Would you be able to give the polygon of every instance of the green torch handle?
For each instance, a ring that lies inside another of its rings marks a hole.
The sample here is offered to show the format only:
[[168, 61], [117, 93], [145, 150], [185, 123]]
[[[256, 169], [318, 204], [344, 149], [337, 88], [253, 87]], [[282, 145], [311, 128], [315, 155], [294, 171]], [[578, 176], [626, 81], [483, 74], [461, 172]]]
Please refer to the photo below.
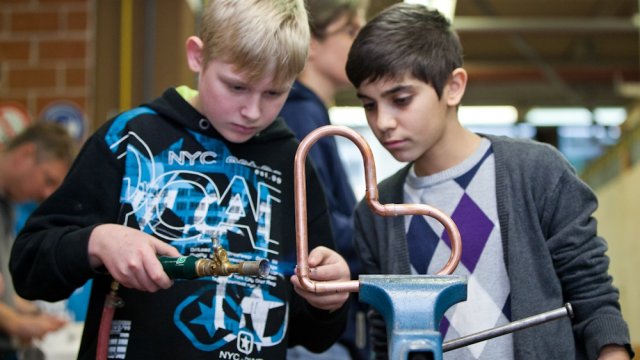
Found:
[[190, 255], [188, 256], [174, 257], [160, 256], [159, 259], [162, 265], [164, 270], [170, 278], [175, 279], [194, 279], [198, 277], [197, 268], [197, 262], [202, 259], [194, 256]]

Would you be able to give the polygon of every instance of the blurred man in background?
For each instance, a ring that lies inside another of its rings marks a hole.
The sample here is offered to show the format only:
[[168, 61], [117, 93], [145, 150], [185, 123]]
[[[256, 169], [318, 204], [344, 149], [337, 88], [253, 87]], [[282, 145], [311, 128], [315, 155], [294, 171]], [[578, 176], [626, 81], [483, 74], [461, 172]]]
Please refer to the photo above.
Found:
[[14, 215], [13, 206], [17, 203], [31, 201], [40, 202], [50, 195], [60, 184], [68, 171], [76, 152], [75, 144], [65, 128], [53, 122], [37, 122], [24, 130], [6, 143], [0, 152], [0, 360], [17, 359], [18, 351], [29, 347], [33, 340], [42, 338], [47, 333], [61, 328], [66, 322], [62, 319], [43, 313], [35, 305], [16, 296], [8, 269], [8, 260], [14, 237]]

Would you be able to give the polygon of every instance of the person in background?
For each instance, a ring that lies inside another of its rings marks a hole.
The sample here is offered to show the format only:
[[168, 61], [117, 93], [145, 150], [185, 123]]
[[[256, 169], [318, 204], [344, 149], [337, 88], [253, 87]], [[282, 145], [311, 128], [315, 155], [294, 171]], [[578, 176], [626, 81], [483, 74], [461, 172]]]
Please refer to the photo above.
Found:
[[[368, 0], [306, 0], [311, 36], [308, 59], [302, 71], [298, 76], [281, 111], [280, 115], [300, 141], [314, 130], [331, 123], [327, 108], [334, 105], [336, 93], [340, 90], [351, 87], [345, 71], [346, 58], [352, 42], [365, 21], [365, 16], [369, 4]], [[353, 279], [357, 279], [359, 270], [353, 242], [353, 220], [352, 215], [356, 202], [355, 196], [342, 163], [335, 137], [323, 137], [310, 150], [309, 155], [321, 181], [327, 198], [332, 228], [338, 251], [348, 262]], [[350, 300], [349, 320], [344, 333], [337, 344], [323, 354], [312, 354], [302, 348], [297, 348], [288, 354], [289, 359], [323, 358], [332, 359], [367, 359], [368, 355], [364, 308], [357, 300], [356, 296], [352, 296]]]
[[[446, 341], [561, 307], [568, 302], [573, 306], [574, 318], [561, 319], [445, 353], [443, 359], [629, 359], [632, 355], [628, 327], [621, 314], [618, 291], [608, 273], [607, 243], [599, 236], [593, 213], [597, 207], [596, 197], [563, 156], [549, 145], [533, 141], [473, 133], [461, 125], [457, 113], [467, 85], [467, 74], [463, 67], [462, 45], [449, 23], [439, 12], [421, 5], [400, 3], [391, 6], [370, 20], [354, 41], [347, 62], [347, 73], [365, 110], [368, 123], [377, 139], [398, 160], [409, 164], [379, 184], [379, 203], [424, 203], [441, 209], [456, 222], [462, 237], [462, 258], [454, 273], [468, 277], [468, 296], [466, 301], [455, 305], [447, 311], [440, 325], [440, 332]], [[356, 243], [364, 274], [433, 274], [443, 267], [450, 255], [449, 239], [440, 223], [426, 216], [386, 217], [376, 216], [362, 200], [355, 210]], [[384, 324], [379, 314], [371, 319], [375, 356], [379, 359], [387, 357], [387, 341]]]
[[[296, 246], [293, 172], [298, 141], [284, 123], [276, 119], [294, 80], [304, 65], [309, 45], [308, 21], [303, 0], [210, 0], [203, 10], [199, 35], [186, 39], [186, 53], [189, 69], [198, 75], [198, 90], [183, 86], [166, 90], [158, 99], [122, 113], [104, 124], [87, 141], [62, 186], [34, 212], [15, 241], [11, 261], [11, 272], [18, 293], [29, 299], [59, 300], [66, 297], [90, 279], [94, 279], [78, 358], [95, 359], [96, 355], [135, 359], [285, 359], [288, 347], [300, 345], [319, 353], [335, 343], [346, 323], [348, 293], [323, 294], [305, 290], [294, 275]], [[311, 280], [350, 280], [348, 264], [335, 250], [324, 193], [312, 166], [307, 166], [309, 267]], [[266, 279], [240, 275], [203, 277], [192, 280], [170, 279], [157, 256], [179, 257], [184, 256], [208, 257], [214, 243], [226, 250], [229, 262], [268, 260], [270, 268]], [[119, 286], [118, 295], [125, 305], [116, 309], [110, 326], [100, 320], [106, 295], [114, 279]], [[96, 337], [101, 326], [106, 328], [107, 339]]]
[[49, 332], [57, 330], [66, 324], [66, 320], [41, 312], [35, 305], [16, 296], [9, 272], [9, 256], [14, 237], [14, 204], [22, 202], [31, 201], [40, 202], [47, 198], [61, 183], [67, 172], [76, 153], [75, 143], [63, 126], [50, 122], [36, 122], [8, 141], [0, 151], [0, 270], [2, 289], [0, 296], [0, 359], [16, 359], [19, 350], [25, 349], [35, 340], [41, 338]]

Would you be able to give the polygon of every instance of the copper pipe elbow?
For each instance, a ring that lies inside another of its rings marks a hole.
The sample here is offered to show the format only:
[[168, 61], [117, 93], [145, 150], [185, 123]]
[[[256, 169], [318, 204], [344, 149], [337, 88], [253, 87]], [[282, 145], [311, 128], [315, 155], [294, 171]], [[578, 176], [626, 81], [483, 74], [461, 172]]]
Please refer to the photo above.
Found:
[[425, 204], [380, 204], [378, 200], [378, 192], [375, 165], [372, 151], [364, 138], [354, 130], [345, 126], [330, 125], [319, 128], [311, 132], [301, 141], [295, 156], [294, 173], [295, 211], [297, 259], [296, 273], [301, 284], [305, 289], [316, 293], [339, 292], [359, 292], [359, 281], [355, 280], [347, 281], [314, 281], [309, 278], [308, 251], [307, 212], [305, 170], [305, 160], [312, 145], [322, 137], [333, 135], [340, 135], [352, 141], [359, 149], [363, 157], [366, 187], [365, 197], [370, 208], [376, 213], [383, 216], [393, 216], [419, 214], [432, 217], [441, 223], [445, 228], [451, 241], [451, 254], [447, 263], [436, 275], [450, 275], [457, 267], [461, 257], [461, 237], [457, 227], [451, 218], [438, 209]]

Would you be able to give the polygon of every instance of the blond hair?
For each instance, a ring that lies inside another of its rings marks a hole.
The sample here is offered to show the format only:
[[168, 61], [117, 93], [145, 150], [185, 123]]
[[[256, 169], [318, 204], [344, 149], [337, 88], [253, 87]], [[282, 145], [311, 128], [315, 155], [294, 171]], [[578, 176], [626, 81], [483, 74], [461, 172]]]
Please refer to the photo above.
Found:
[[215, 58], [234, 64], [238, 72], [246, 73], [250, 81], [260, 80], [271, 73], [274, 73], [274, 84], [283, 85], [291, 83], [305, 65], [310, 38], [308, 20], [303, 0], [210, 0], [204, 10], [200, 27], [200, 37], [203, 43], [203, 59], [205, 66]]

